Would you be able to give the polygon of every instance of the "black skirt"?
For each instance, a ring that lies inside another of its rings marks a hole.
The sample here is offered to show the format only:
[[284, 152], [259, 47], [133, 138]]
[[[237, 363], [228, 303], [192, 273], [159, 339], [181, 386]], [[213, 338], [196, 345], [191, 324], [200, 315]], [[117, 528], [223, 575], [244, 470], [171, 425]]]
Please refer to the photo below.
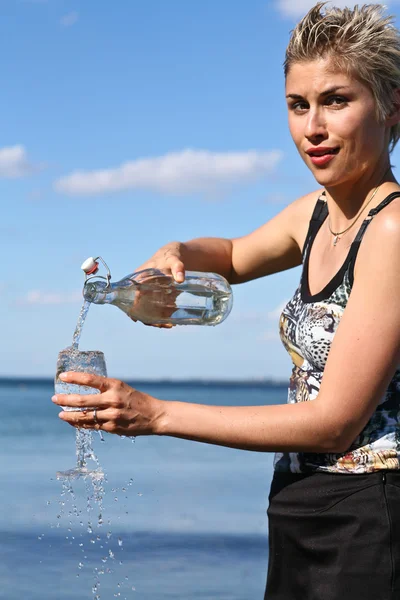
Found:
[[357, 475], [348, 475], [324, 473], [305, 475], [286, 473], [275, 473], [271, 487], [268, 512], [269, 524], [269, 560], [267, 584], [264, 600], [400, 600], [400, 471], [391, 471]]

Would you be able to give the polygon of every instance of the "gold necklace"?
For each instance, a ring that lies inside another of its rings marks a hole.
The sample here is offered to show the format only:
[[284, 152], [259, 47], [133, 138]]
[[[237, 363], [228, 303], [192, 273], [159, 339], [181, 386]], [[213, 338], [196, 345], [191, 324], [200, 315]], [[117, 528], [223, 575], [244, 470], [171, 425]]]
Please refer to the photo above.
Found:
[[359, 218], [365, 209], [371, 202], [375, 196], [379, 189], [386, 175], [390, 169], [390, 165], [389, 167], [385, 172], [377, 187], [374, 190], [371, 196], [365, 205], [361, 207], [361, 208], [355, 219], [353, 221], [346, 229], [340, 232], [335, 232], [331, 229], [330, 220], [330, 215], [328, 218], [328, 227], [330, 232], [334, 237], [333, 246], [337, 246], [336, 245], [342, 235], [352, 228]]

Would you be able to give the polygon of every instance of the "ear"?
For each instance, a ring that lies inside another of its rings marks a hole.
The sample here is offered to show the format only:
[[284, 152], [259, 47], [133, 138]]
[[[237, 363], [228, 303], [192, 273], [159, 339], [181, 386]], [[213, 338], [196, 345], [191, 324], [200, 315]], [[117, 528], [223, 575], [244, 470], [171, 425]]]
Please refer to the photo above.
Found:
[[391, 126], [395, 125], [400, 122], [400, 89], [396, 89], [395, 92], [393, 105], [391, 113], [387, 116], [386, 121], [386, 125], [389, 127], [393, 127]]

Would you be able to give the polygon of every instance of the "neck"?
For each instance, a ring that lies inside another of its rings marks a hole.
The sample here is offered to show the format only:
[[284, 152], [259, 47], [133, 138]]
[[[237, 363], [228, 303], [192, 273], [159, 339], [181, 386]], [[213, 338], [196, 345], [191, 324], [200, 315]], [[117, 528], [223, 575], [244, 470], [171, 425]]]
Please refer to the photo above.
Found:
[[[365, 173], [355, 181], [343, 183], [336, 186], [326, 186], [326, 195], [329, 211], [331, 227], [333, 231], [341, 231], [347, 227], [369, 201], [377, 188], [389, 182], [397, 183], [392, 173], [388, 158], [387, 161], [379, 163], [373, 172]], [[379, 194], [380, 190], [378, 190], [373, 199], [370, 208], [372, 208], [379, 200]]]

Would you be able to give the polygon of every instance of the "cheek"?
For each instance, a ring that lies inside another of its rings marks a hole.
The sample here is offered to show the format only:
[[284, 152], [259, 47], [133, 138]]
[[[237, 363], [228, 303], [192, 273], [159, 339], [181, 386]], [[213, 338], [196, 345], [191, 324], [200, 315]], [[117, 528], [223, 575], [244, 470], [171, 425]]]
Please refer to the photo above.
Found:
[[369, 145], [378, 143], [380, 146], [380, 139], [385, 137], [383, 129], [376, 121], [375, 117], [367, 114], [357, 118], [356, 116], [352, 115], [344, 116], [339, 119], [332, 119], [330, 125], [330, 129], [332, 133], [350, 144], [350, 146], [359, 146], [366, 149]]
[[297, 119], [292, 118], [289, 113], [288, 123], [289, 131], [292, 138], [297, 147], [297, 145], [299, 145], [304, 133], [300, 124], [299, 120]]

